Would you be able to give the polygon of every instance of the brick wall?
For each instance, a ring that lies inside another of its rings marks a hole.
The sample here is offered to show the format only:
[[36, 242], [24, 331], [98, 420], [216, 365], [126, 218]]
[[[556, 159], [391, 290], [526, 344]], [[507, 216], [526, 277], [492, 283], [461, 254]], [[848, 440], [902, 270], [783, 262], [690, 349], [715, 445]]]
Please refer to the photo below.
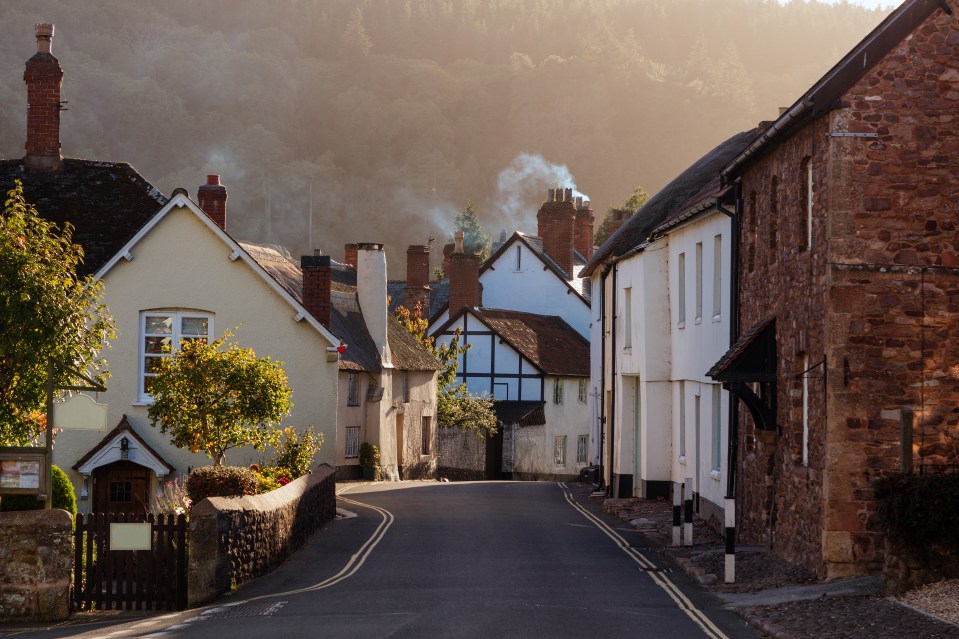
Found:
[[324, 326], [329, 328], [331, 319], [331, 273], [330, 256], [301, 256], [301, 266], [303, 277], [303, 306]]
[[463, 308], [467, 306], [481, 306], [481, 297], [479, 279], [479, 257], [471, 254], [454, 252], [450, 256], [449, 269], [447, 273], [449, 281], [449, 318], [453, 317]]
[[538, 226], [538, 233], [543, 241], [543, 249], [570, 277], [572, 276], [574, 239], [576, 231], [576, 210], [572, 195], [572, 189], [555, 189], [555, 199], [543, 203], [537, 214]]
[[[956, 109], [959, 104], [959, 23], [939, 10], [843, 96], [839, 108], [800, 129], [743, 173], [744, 227], [741, 261], [742, 331], [772, 312], [777, 317], [777, 423], [782, 432], [769, 444], [754, 435], [747, 416], [743, 429], [743, 470], [740, 491], [741, 532], [744, 542], [769, 540], [775, 550], [828, 578], [876, 570], [882, 562], [882, 544], [877, 534], [871, 480], [900, 469], [900, 430], [905, 408], [913, 411], [913, 465], [959, 462], [959, 384], [952, 370], [959, 358], [959, 268], [959, 237], [956, 228], [959, 131]], [[802, 465], [803, 375], [809, 387], [809, 464]], [[806, 236], [806, 160], [813, 165], [813, 221], [811, 238]], [[878, 138], [827, 138], [827, 132], [876, 132]], [[814, 369], [803, 371], [803, 354]]]
[[214, 497], [203, 500], [191, 510], [189, 526], [190, 553], [189, 580], [189, 605], [193, 607], [206, 602], [240, 584], [271, 572], [296, 550], [303, 546], [313, 533], [334, 518], [336, 511], [335, 470], [324, 463], [310, 473], [281, 488], [262, 495], [237, 498]]
[[63, 73], [56, 58], [50, 54], [37, 53], [26, 64], [24, 79], [27, 85], [27, 97], [28, 103], [26, 153], [28, 159], [34, 159], [41, 162], [53, 162], [53, 164], [40, 164], [35, 166], [45, 168], [57, 168], [60, 155], [60, 111], [61, 89]]
[[429, 291], [428, 286], [430, 279], [430, 251], [428, 246], [420, 245], [409, 245], [407, 252], [407, 272], [406, 287], [403, 305], [412, 310], [419, 302], [423, 310], [422, 313], [424, 317], [429, 315]]

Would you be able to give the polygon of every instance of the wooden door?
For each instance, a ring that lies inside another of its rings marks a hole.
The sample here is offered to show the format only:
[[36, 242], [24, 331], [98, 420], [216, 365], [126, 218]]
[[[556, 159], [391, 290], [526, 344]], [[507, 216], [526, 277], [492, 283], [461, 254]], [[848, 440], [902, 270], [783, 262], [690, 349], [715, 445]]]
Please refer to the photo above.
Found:
[[102, 513], [115, 513], [146, 514], [149, 508], [150, 498], [151, 470], [129, 461], [119, 461], [96, 469], [93, 474], [94, 486], [93, 512]]

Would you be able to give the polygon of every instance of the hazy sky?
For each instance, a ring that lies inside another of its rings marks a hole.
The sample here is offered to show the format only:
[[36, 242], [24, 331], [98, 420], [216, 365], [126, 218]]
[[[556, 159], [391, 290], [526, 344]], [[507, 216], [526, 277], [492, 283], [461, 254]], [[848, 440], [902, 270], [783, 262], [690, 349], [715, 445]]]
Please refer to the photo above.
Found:
[[[861, 5], [870, 9], [896, 7], [901, 3], [896, 0], [846, 0], [851, 4]], [[818, 0], [821, 2], [825, 2], [831, 4], [835, 4], [843, 0]]]

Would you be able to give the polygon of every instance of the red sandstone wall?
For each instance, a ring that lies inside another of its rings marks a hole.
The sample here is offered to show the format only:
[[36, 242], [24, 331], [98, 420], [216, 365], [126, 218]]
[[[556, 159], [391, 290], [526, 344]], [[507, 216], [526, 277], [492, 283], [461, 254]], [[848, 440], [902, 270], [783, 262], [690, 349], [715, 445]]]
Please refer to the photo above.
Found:
[[[771, 312], [777, 315], [779, 437], [770, 446], [753, 438], [746, 423], [743, 442], [742, 533], [744, 540], [771, 539], [774, 549], [830, 578], [878, 568], [881, 556], [870, 482], [878, 476], [900, 470], [900, 418], [903, 408], [914, 409], [914, 464], [959, 463], [959, 243], [956, 227], [959, 198], [955, 185], [959, 175], [959, 20], [939, 10], [843, 97], [840, 108], [805, 127], [748, 170], [743, 179], [747, 212], [742, 262], [742, 329]], [[813, 157], [816, 187], [812, 251], [802, 251], [802, 157]], [[826, 359], [825, 370], [810, 371], [810, 462], [807, 469], [800, 464], [802, 404], [800, 354], [805, 351], [812, 365]], [[825, 138], [828, 131], [875, 132], [879, 138]], [[750, 219], [750, 190], [757, 190], [755, 215]], [[771, 187], [773, 175], [779, 180], [774, 214]]]

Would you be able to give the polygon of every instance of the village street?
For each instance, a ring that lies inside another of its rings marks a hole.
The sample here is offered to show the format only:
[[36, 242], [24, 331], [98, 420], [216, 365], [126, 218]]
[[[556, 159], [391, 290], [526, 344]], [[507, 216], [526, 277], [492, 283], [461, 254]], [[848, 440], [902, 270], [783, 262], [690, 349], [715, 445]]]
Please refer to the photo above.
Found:
[[[563, 486], [552, 483], [481, 482], [459, 483], [406, 482], [370, 485], [354, 484], [340, 490], [340, 507], [356, 513], [357, 517], [336, 520], [319, 531], [306, 546], [275, 572], [201, 609], [156, 618], [130, 617], [92, 625], [73, 625], [46, 632], [31, 632], [30, 637], [314, 637], [559, 637], [622, 636], [666, 638], [733, 638], [758, 636], [738, 617], [720, 608], [681, 574], [642, 569], [654, 564], [662, 568], [659, 557], [645, 551], [642, 537], [599, 511], [599, 501], [574, 500]], [[617, 535], [637, 548], [621, 548]]]

